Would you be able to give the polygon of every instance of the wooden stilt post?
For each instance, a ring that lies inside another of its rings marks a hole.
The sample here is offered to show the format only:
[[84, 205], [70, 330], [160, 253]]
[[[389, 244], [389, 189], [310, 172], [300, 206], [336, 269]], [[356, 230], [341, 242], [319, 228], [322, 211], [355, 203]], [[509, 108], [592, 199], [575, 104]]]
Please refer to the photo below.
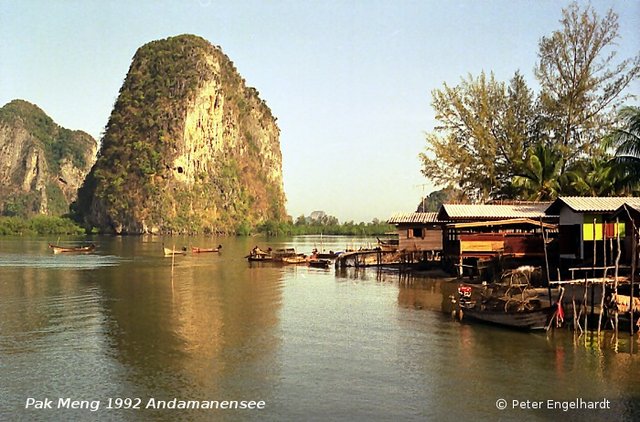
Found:
[[549, 305], [552, 305], [552, 300], [550, 280], [550, 271], [549, 267], [546, 236], [544, 228], [542, 221], [542, 217], [540, 217], [540, 222], [542, 234], [543, 246], [545, 260], [547, 285], [548, 291]]
[[587, 304], [588, 296], [588, 279], [586, 275], [585, 277], [585, 286], [583, 299], [584, 315], [584, 332], [588, 332], [588, 319], [587, 321], [588, 315], [588, 302]]
[[632, 253], [631, 278], [630, 301], [629, 311], [630, 321], [630, 335], [633, 336], [634, 332], [634, 300], [635, 276], [637, 264], [637, 231], [634, 226], [633, 238], [632, 245]]
[[[619, 263], [621, 256], [621, 246], [619, 228], [619, 220], [620, 219], [616, 218], [616, 226], [617, 250], [616, 258], [615, 262], [614, 283], [614, 296], [617, 300], [618, 290]], [[618, 310], [617, 303], [613, 302], [615, 303], [614, 318], [614, 329], [617, 342], [618, 328]]]
[[[625, 209], [631, 223], [633, 229], [632, 240], [632, 252], [631, 275], [630, 304], [629, 303], [630, 326], [630, 335], [633, 336], [634, 330], [634, 320], [633, 316], [634, 306], [634, 294], [635, 276], [637, 264], [637, 252], [638, 234], [638, 230], [632, 217], [626, 205], [625, 204]], [[634, 342], [630, 342], [631, 348]]]
[[[592, 276], [594, 280], [596, 277], [596, 272], [595, 268], [597, 263], [597, 251], [596, 232], [596, 228], [597, 220], [598, 219], [594, 218], [593, 223], [593, 263]], [[591, 291], [591, 309], [590, 313], [592, 317], [594, 316], [595, 296], [595, 287], [592, 282]]]

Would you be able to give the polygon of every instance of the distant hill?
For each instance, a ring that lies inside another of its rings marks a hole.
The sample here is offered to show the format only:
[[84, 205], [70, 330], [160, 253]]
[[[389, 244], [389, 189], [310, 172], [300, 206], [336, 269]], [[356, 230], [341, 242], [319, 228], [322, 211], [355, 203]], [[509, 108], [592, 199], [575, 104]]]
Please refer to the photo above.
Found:
[[69, 213], [69, 205], [76, 199], [77, 191], [94, 162], [98, 143], [88, 134], [81, 131], [74, 131], [60, 127], [48, 115], [35, 105], [23, 100], [14, 100], [0, 108], [0, 177], [2, 181], [0, 185], [0, 214], [12, 216], [29, 217], [37, 214], [54, 215], [61, 215]]
[[239, 228], [286, 218], [278, 127], [269, 107], [259, 97], [257, 90], [246, 86], [233, 64], [220, 48], [197, 36], [181, 35], [143, 45], [135, 54], [106, 127], [97, 161], [80, 192], [79, 207], [87, 224], [105, 232], [137, 234], [146, 233], [232, 233]]

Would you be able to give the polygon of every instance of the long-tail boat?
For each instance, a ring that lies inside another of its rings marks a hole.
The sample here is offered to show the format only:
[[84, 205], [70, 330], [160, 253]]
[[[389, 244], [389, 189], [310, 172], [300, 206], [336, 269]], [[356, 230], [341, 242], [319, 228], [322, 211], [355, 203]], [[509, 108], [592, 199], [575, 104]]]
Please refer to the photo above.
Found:
[[64, 247], [56, 245], [48, 244], [49, 248], [51, 248], [54, 254], [67, 253], [90, 253], [94, 251], [96, 247], [94, 244], [78, 247]]
[[181, 248], [183, 249], [177, 250], [164, 247], [163, 246], [164, 255], [165, 257], [177, 255], [186, 255], [187, 252], [186, 247]]
[[281, 258], [282, 263], [287, 264], [304, 264], [308, 263], [308, 259], [305, 255], [301, 254], [297, 255], [284, 257]]
[[222, 245], [218, 245], [218, 247], [216, 248], [201, 248], [192, 246], [191, 249], [192, 253], [218, 253], [222, 249]]

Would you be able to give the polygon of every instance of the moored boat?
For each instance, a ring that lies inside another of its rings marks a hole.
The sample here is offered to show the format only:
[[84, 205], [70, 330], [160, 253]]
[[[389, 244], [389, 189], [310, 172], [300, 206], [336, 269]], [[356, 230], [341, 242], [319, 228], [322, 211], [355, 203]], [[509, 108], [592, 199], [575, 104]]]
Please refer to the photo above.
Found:
[[467, 318], [482, 322], [494, 324], [516, 329], [529, 330], [545, 330], [555, 310], [555, 305], [534, 310], [517, 311], [505, 312], [506, 311], [484, 309], [477, 307], [468, 307], [461, 305], [461, 316], [462, 320]]
[[547, 289], [535, 288], [529, 283], [530, 272], [524, 272], [524, 267], [504, 273], [501, 282], [491, 283], [487, 285], [475, 286], [461, 284], [458, 288], [459, 319], [469, 319], [499, 325], [510, 328], [525, 330], [538, 330], [547, 329], [552, 318], [557, 311], [559, 324], [563, 315], [561, 303], [563, 292], [560, 288], [557, 303], [551, 303], [550, 298], [551, 291]]
[[54, 254], [67, 253], [90, 253], [94, 251], [96, 247], [94, 244], [78, 247], [62, 247], [57, 245], [49, 244], [49, 248], [51, 248]]
[[396, 251], [399, 247], [399, 239], [393, 239], [381, 240], [381, 239], [377, 237], [378, 245], [379, 249], [385, 251]]
[[308, 258], [304, 255], [294, 255], [296, 256], [292, 256], [282, 257], [281, 259], [282, 263], [287, 264], [304, 264], [308, 263]]
[[221, 248], [222, 250], [222, 245], [218, 245], [218, 247], [216, 248], [201, 248], [192, 246], [191, 249], [192, 253], [215, 253], [220, 252]]
[[308, 265], [311, 267], [320, 268], [329, 268], [332, 262], [328, 259], [312, 259], [308, 261]]
[[245, 258], [247, 258], [249, 262], [269, 262], [273, 261], [273, 257], [271, 255], [267, 254], [252, 254], [254, 255], [249, 255]]
[[166, 257], [178, 255], [186, 255], [187, 252], [186, 247], [181, 248], [183, 249], [177, 250], [164, 247], [163, 246], [164, 256]]

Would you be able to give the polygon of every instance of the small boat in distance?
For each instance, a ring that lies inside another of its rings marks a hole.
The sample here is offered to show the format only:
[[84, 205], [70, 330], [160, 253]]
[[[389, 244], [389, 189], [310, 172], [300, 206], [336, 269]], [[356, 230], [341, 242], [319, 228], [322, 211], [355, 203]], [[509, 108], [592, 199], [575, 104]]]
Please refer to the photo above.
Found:
[[90, 253], [94, 251], [96, 247], [95, 244], [90, 244], [86, 246], [76, 247], [62, 247], [57, 245], [49, 244], [49, 248], [51, 248], [54, 254], [67, 253]]
[[308, 263], [308, 259], [305, 255], [299, 255], [286, 257], [282, 257], [281, 259], [283, 264], [304, 264]]
[[294, 248], [286, 248], [273, 250], [272, 248], [268, 248], [266, 251], [261, 249], [257, 246], [255, 246], [246, 257], [250, 262], [266, 262], [270, 261], [275, 262], [283, 262], [284, 258], [296, 258], [298, 255]]
[[218, 247], [216, 248], [201, 248], [192, 246], [191, 249], [192, 253], [215, 253], [220, 252], [221, 248], [222, 250], [222, 245], [218, 245]]
[[187, 251], [186, 247], [181, 248], [183, 249], [177, 250], [164, 247], [163, 246], [164, 256], [167, 257], [177, 255], [186, 255]]
[[331, 264], [331, 260], [327, 259], [312, 259], [308, 261], [308, 265], [311, 267], [318, 268], [329, 268]]

